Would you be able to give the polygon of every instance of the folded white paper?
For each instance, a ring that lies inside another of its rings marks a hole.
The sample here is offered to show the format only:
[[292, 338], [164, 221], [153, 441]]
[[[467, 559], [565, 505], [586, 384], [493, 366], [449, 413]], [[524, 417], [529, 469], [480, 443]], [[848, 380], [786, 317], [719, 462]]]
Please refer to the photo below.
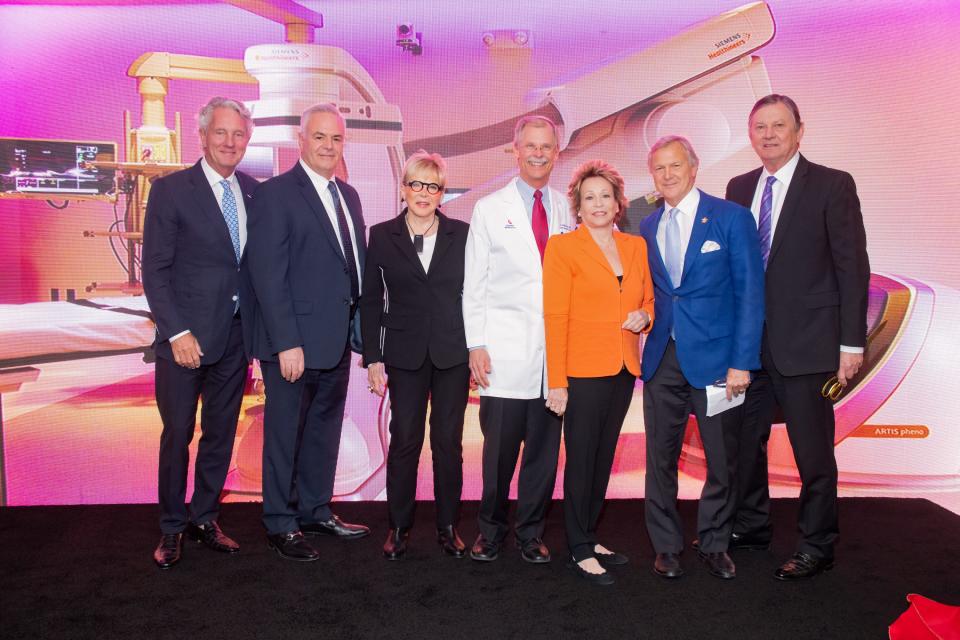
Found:
[[707, 403], [707, 407], [706, 416], [711, 417], [716, 415], [731, 408], [737, 407], [743, 403], [745, 398], [745, 393], [735, 396], [729, 401], [726, 396], [726, 388], [720, 386], [710, 385], [706, 387]]

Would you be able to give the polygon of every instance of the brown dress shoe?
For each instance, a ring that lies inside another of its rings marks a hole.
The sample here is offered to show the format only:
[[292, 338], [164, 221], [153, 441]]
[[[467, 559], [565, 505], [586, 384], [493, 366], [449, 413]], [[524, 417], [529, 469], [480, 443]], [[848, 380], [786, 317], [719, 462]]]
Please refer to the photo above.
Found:
[[153, 554], [153, 558], [158, 567], [162, 569], [167, 569], [171, 567], [180, 560], [182, 552], [182, 542], [183, 532], [172, 534], [163, 534], [159, 543]]
[[456, 529], [452, 524], [445, 527], [438, 528], [437, 533], [437, 539], [442, 553], [457, 558], [463, 558], [466, 554], [466, 548], [465, 544], [460, 537]]
[[234, 540], [224, 534], [216, 521], [212, 521], [200, 524], [189, 523], [186, 532], [188, 537], [192, 540], [203, 544], [213, 550], [225, 553], [235, 553], [239, 551], [240, 547]]

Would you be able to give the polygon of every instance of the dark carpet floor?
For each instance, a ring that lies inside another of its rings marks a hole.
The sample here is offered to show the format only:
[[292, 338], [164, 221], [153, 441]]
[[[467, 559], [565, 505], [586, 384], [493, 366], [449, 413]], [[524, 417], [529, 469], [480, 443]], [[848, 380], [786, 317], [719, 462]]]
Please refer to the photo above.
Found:
[[[552, 506], [545, 541], [556, 556], [549, 566], [526, 565], [511, 544], [497, 562], [486, 564], [440, 556], [433, 539], [433, 504], [421, 503], [407, 559], [389, 563], [379, 556], [387, 525], [384, 503], [340, 503], [336, 509], [345, 520], [370, 524], [373, 535], [358, 541], [319, 540], [320, 562], [298, 563], [283, 560], [267, 548], [259, 521], [259, 504], [225, 504], [220, 523], [243, 546], [240, 555], [226, 556], [189, 543], [180, 564], [162, 573], [150, 558], [158, 538], [155, 505], [0, 508], [0, 638], [519, 638], [779, 638], [887, 638], [886, 628], [906, 607], [905, 595], [914, 592], [960, 606], [960, 517], [922, 499], [845, 499], [841, 503], [842, 533], [835, 570], [802, 583], [780, 583], [771, 574], [793, 549], [796, 500], [774, 502], [775, 540], [770, 552], [736, 552], [738, 578], [727, 582], [709, 576], [689, 548], [683, 557], [686, 576], [669, 582], [651, 573], [652, 553], [643, 525], [642, 501], [609, 501], [601, 526], [602, 539], [609, 547], [630, 555], [631, 563], [614, 571], [618, 583], [606, 589], [586, 583], [566, 570], [561, 505]], [[468, 545], [475, 534], [476, 503], [464, 503], [461, 530]], [[696, 502], [681, 502], [689, 538], [693, 536]]]

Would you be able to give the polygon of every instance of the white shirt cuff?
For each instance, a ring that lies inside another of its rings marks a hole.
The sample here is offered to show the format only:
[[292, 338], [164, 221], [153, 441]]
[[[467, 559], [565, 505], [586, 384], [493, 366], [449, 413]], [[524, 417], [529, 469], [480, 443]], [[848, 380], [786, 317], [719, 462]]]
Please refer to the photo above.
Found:
[[855, 347], [843, 345], [840, 345], [840, 351], [842, 352], [856, 354], [864, 354], [864, 347]]

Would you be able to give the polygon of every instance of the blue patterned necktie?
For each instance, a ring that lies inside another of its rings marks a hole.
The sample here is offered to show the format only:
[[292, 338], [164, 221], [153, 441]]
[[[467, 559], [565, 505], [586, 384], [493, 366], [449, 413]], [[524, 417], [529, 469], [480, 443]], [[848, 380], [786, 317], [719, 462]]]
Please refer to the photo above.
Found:
[[338, 190], [334, 179], [328, 182], [328, 189], [332, 198], [337, 219], [347, 269], [350, 281], [352, 303], [357, 301], [360, 293], [359, 288], [359, 279], [356, 262], [353, 243], [346, 217], [342, 207]]
[[666, 267], [674, 288], [678, 287], [680, 284], [682, 273], [681, 236], [678, 217], [681, 211], [678, 208], [670, 209], [665, 232], [665, 261]]
[[221, 205], [223, 215], [228, 227], [237, 262], [239, 263], [241, 254], [239, 230], [238, 207], [229, 180], [225, 179], [219, 183], [223, 188], [223, 195]]
[[773, 197], [772, 190], [773, 184], [777, 181], [776, 177], [771, 175], [767, 177], [761, 200], [758, 224], [758, 233], [763, 264], [765, 269], [767, 264], [771, 247], [772, 233], [772, 221]]

